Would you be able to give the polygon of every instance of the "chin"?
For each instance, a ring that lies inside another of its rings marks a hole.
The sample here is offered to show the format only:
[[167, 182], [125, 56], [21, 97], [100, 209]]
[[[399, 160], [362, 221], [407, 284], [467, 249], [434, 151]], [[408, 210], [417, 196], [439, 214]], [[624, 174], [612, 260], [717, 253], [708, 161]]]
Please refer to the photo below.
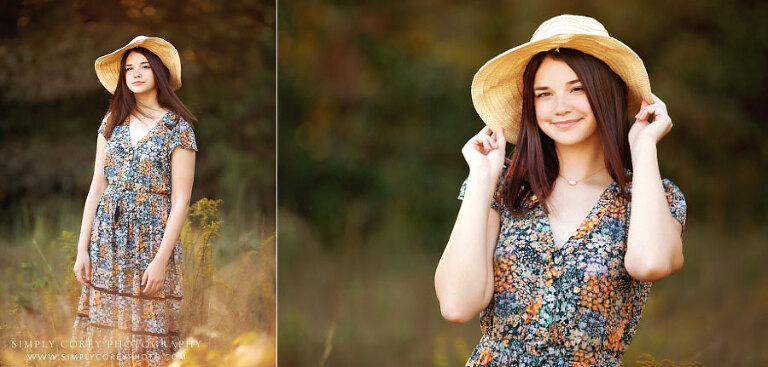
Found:
[[141, 88], [128, 88], [135, 94], [141, 94], [149, 91], [153, 88], [149, 87], [147, 87], [141, 86]]
[[556, 144], [560, 145], [571, 146], [578, 145], [590, 140], [588, 136], [584, 136], [580, 134], [557, 134], [555, 135], [550, 135], [550, 137]]

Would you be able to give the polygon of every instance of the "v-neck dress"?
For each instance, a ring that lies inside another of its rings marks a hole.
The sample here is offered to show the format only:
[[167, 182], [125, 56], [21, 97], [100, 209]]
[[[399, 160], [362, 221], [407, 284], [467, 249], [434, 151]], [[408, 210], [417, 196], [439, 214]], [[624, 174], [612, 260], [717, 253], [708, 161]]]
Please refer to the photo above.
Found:
[[[500, 214], [501, 226], [494, 256], [494, 293], [488, 305], [481, 313], [481, 338], [465, 366], [555, 366], [559, 367], [620, 366], [621, 358], [635, 333], [653, 283], [632, 279], [624, 267], [631, 204], [621, 196], [619, 185], [614, 181], [605, 190], [578, 228], [564, 244], [556, 247], [546, 213], [535, 197], [530, 198], [535, 208], [522, 218], [514, 217], [505, 207], [494, 200], [490, 206]], [[685, 227], [686, 203], [681, 190], [668, 179], [663, 179], [663, 185], [671, 214]], [[466, 180], [461, 188], [459, 198], [463, 199], [466, 188]]]
[[[161, 291], [151, 296], [141, 293], [141, 277], [160, 247], [171, 206], [171, 154], [176, 147], [197, 150], [194, 132], [189, 123], [174, 112], [169, 112], [134, 146], [131, 142], [129, 124], [125, 123], [115, 127], [106, 145], [104, 159], [104, 175], [108, 184], [99, 201], [92, 227], [89, 251], [92, 269], [92, 287], [82, 287], [75, 323], [74, 338], [89, 343], [103, 353], [111, 352], [112, 358], [106, 365], [121, 366], [163, 366], [171, 359], [181, 342], [178, 319], [180, 315], [182, 298], [182, 249], [178, 240], [168, 261], [164, 285]], [[98, 132], [103, 135], [103, 123]], [[96, 365], [103, 365], [104, 361], [96, 361]]]

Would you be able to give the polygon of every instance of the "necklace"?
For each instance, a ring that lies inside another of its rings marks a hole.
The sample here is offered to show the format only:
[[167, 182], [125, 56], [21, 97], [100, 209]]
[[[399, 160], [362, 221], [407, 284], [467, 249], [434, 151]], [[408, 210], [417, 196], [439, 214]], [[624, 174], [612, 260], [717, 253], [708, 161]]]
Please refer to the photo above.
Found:
[[579, 182], [591, 177], [602, 171], [605, 167], [601, 167], [596, 171], [595, 171], [587, 176], [580, 178], [582, 179], [576, 180], [569, 180], [564, 177], [562, 175], [558, 175], [562, 178], [570, 185], [573, 186], [577, 185]]

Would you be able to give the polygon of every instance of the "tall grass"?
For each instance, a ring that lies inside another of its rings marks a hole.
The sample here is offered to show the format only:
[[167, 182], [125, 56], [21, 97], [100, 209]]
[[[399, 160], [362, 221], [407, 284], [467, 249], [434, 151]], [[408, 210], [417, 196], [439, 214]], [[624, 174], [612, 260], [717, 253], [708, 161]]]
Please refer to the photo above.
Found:
[[[201, 199], [191, 206], [181, 237], [184, 254], [184, 299], [182, 309], [182, 336], [187, 338], [187, 347], [181, 349], [173, 366], [275, 366], [275, 247], [274, 234], [263, 236], [264, 228], [229, 228], [219, 215], [220, 200]], [[30, 360], [28, 353], [70, 353], [61, 343], [71, 340], [72, 328], [80, 287], [72, 273], [77, 247], [77, 235], [71, 231], [61, 230], [57, 238], [51, 235], [53, 229], [41, 230], [46, 226], [38, 224], [38, 228], [26, 236], [15, 232], [13, 242], [0, 243], [6, 255], [0, 262], [2, 266], [0, 295], [0, 326], [2, 346], [0, 353], [0, 366], [58, 366], [81, 365], [79, 361], [50, 363]], [[234, 247], [240, 249], [231, 258], [217, 259], [215, 247]], [[33, 341], [54, 341], [57, 347], [46, 348], [22, 343]], [[77, 224], [72, 220], [69, 228]]]

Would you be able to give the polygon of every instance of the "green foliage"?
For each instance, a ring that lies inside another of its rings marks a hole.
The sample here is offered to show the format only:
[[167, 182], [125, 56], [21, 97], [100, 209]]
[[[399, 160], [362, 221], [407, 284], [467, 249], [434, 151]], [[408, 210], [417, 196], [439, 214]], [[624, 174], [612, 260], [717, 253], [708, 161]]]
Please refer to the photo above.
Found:
[[50, 219], [58, 219], [59, 209], [82, 205], [93, 171], [96, 131], [108, 106], [110, 95], [100, 84], [93, 69], [94, 59], [122, 46], [137, 35], [160, 36], [173, 43], [182, 57], [183, 87], [176, 92], [199, 119], [194, 125], [199, 148], [196, 164], [194, 199], [219, 196], [229, 205], [224, 212], [245, 223], [274, 218], [275, 166], [275, 2], [262, 0], [225, 2], [205, 0], [185, 1], [29, 1], [13, 0], [4, 3], [0, 25], [0, 126], [0, 204], [0, 233], [6, 229], [26, 231], [35, 218], [28, 217], [38, 207], [48, 208], [43, 214]]

